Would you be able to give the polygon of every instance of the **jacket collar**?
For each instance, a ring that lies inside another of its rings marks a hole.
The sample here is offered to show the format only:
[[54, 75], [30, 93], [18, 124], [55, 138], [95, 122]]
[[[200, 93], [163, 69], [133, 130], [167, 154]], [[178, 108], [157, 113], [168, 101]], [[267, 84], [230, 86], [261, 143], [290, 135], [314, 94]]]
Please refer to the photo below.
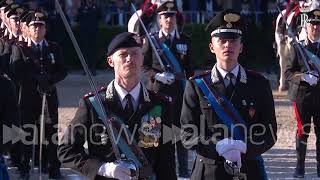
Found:
[[[108, 100], [114, 100], [115, 96], [117, 95], [115, 91], [116, 91], [114, 87], [114, 81], [115, 80], [111, 81], [107, 87], [106, 92], [106, 96], [104, 97]], [[139, 83], [141, 84], [141, 88], [143, 93], [143, 98], [144, 102], [150, 102], [151, 100], [150, 101], [150, 96], [148, 91], [144, 85], [142, 84], [144, 83]]]
[[[180, 39], [180, 36], [176, 27], [174, 31], [174, 36], [171, 38], [175, 39], [174, 38]], [[158, 37], [161, 38], [165, 37], [164, 36], [164, 32], [163, 34], [161, 28], [158, 33]]]
[[[219, 74], [217, 69], [217, 65], [215, 64], [211, 71], [211, 77], [212, 81], [214, 84], [219, 82], [222, 80], [220, 79], [218, 74]], [[247, 77], [246, 73], [244, 69], [240, 64], [239, 66], [240, 76], [239, 80], [240, 78], [240, 82], [246, 84], [247, 82]]]

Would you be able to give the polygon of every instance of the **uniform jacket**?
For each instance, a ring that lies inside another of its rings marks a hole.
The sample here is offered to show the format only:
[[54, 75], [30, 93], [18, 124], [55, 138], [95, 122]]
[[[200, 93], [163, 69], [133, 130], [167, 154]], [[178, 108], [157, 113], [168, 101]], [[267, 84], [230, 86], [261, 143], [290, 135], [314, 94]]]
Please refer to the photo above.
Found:
[[[3, 137], [3, 129], [5, 129], [4, 125], [10, 128], [13, 126], [19, 127], [20, 122], [19, 119], [19, 115], [17, 103], [17, 98], [16, 96], [14, 83], [5, 75], [0, 75], [0, 86], [1, 90], [0, 99], [0, 138], [4, 140]], [[7, 151], [11, 143], [3, 144], [3, 140], [0, 145], [0, 154], [4, 152], [5, 148]]]
[[[146, 76], [146, 84], [148, 89], [162, 92], [176, 98], [182, 97], [183, 91], [181, 85], [181, 81], [177, 80], [169, 86], [156, 81], [154, 77], [156, 73], [160, 73], [165, 71], [161, 67], [159, 62], [156, 57], [150, 44], [145, 54], [143, 70]], [[192, 76], [193, 70], [191, 59], [191, 41], [190, 37], [182, 33], [178, 35], [176, 30], [175, 36], [170, 46], [167, 44], [173, 54], [179, 63], [181, 68], [183, 69], [187, 78]], [[161, 33], [157, 32], [151, 35], [163, 43], [166, 39], [164, 35], [160, 32]]]
[[0, 39], [0, 71], [5, 72], [3, 73], [9, 74], [9, 68], [10, 56], [12, 52], [11, 50], [12, 45], [16, 42], [17, 38], [16, 39], [13, 35], [9, 35]]
[[[255, 72], [245, 70], [240, 65], [240, 67], [235, 86], [233, 97], [231, 98], [231, 102], [246, 123], [248, 131], [245, 141], [247, 141], [247, 153], [243, 155], [242, 160], [244, 165], [248, 161], [254, 160], [256, 156], [260, 155], [268, 150], [275, 144], [277, 128], [273, 98], [271, 89], [268, 80]], [[194, 150], [201, 159], [200, 161], [196, 161], [193, 172], [193, 176], [199, 174], [199, 178], [210, 179], [210, 166], [215, 164], [216, 161], [222, 161], [223, 159], [216, 151], [215, 146], [216, 142], [225, 138], [230, 137], [229, 133], [222, 130], [220, 120], [206, 97], [200, 88], [195, 82], [194, 78], [193, 78], [187, 82], [185, 91], [181, 115], [181, 121], [183, 129], [191, 134], [182, 137], [186, 140], [185, 145]], [[209, 88], [217, 90], [220, 95], [225, 95], [226, 89], [222, 78], [215, 65], [212, 70], [195, 77], [200, 78], [206, 76], [211, 76], [212, 81], [208, 83]], [[256, 136], [255, 133], [261, 133], [262, 128], [252, 128], [252, 132], [248, 129], [256, 124], [266, 126], [264, 135]], [[196, 132], [187, 126], [196, 126], [199, 132]], [[257, 144], [251, 142], [261, 142]], [[209, 172], [204, 173], [205, 170]]]
[[[312, 96], [313, 93], [318, 93], [320, 92], [320, 88], [319, 84], [316, 86], [311, 86], [306, 82], [301, 80], [301, 76], [306, 72], [308, 71], [306, 66], [305, 65], [301, 56], [298, 52], [298, 49], [294, 48], [290, 50], [294, 51], [292, 56], [289, 56], [285, 67], [285, 76], [287, 80], [289, 83], [288, 95], [290, 100], [294, 101], [298, 98], [307, 98], [307, 96]], [[311, 43], [309, 40], [308, 42], [302, 41], [301, 44], [303, 44], [306, 49], [313, 53], [317, 56], [320, 57], [320, 44], [319, 42]], [[309, 65], [312, 71], [313, 70], [314, 70], [310, 64]]]
[[[99, 135], [102, 131], [102, 122], [98, 118], [96, 113], [88, 99], [92, 95], [88, 95], [81, 99], [79, 105], [78, 109], [74, 118], [68, 127], [62, 139], [62, 142], [58, 149], [58, 156], [63, 165], [63, 166], [71, 168], [83, 174], [89, 179], [108, 179], [97, 175], [97, 173], [102, 164], [106, 162], [113, 162], [115, 159], [114, 155], [112, 151], [110, 141], [108, 140], [107, 144], [103, 145]], [[164, 125], [171, 126], [170, 111], [170, 103], [168, 98], [147, 90], [142, 86], [140, 93], [140, 100], [138, 108], [129, 120], [125, 121], [125, 123], [133, 133], [134, 126], [141, 127], [141, 119], [153, 108], [158, 105], [162, 106], [161, 117], [162, 121], [161, 124]], [[159, 180], [165, 179], [172, 180], [176, 179], [174, 151], [173, 147], [170, 143], [162, 144], [162, 136], [158, 147], [146, 148], [141, 148], [149, 161], [152, 165], [154, 173]], [[112, 81], [107, 88], [102, 88], [101, 93], [105, 92], [103, 100], [103, 104], [107, 112], [123, 119], [125, 111], [124, 113], [120, 101]], [[86, 153], [83, 145], [87, 139], [88, 145], [88, 153]], [[85, 132], [93, 126], [99, 126], [86, 134]], [[135, 139], [139, 142], [139, 137], [135, 132]], [[95, 141], [89, 141], [90, 136]], [[74, 127], [81, 124], [81, 128]]]
[[37, 76], [38, 78], [42, 72], [48, 77], [48, 81], [50, 85], [50, 90], [48, 93], [47, 100], [49, 108], [49, 113], [57, 113], [58, 103], [58, 99], [55, 84], [62, 80], [66, 77], [67, 73], [62, 55], [61, 54], [61, 50], [58, 45], [53, 42], [48, 42], [44, 40], [42, 47], [42, 55], [38, 53], [34, 45], [31, 44], [31, 42], [27, 43], [17, 43], [12, 46], [12, 53], [10, 59], [10, 69], [13, 78], [19, 88], [19, 103], [23, 113], [24, 112], [35, 114], [40, 113], [41, 107], [41, 96], [38, 90], [38, 85]]

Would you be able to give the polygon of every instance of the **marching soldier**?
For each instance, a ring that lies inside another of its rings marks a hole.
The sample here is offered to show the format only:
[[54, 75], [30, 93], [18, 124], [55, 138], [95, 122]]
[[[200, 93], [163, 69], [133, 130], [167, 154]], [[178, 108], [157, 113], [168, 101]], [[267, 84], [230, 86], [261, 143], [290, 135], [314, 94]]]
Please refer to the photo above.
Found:
[[[19, 86], [19, 102], [22, 118], [22, 124], [37, 125], [39, 131], [39, 119], [42, 107], [43, 94], [46, 94], [45, 119], [45, 137], [46, 141], [44, 145], [43, 160], [43, 172], [49, 171], [49, 178], [57, 179], [61, 177], [60, 170], [60, 163], [57, 157], [57, 151], [58, 141], [56, 136], [58, 128], [58, 101], [57, 90], [55, 85], [66, 77], [67, 74], [61, 54], [61, 50], [58, 45], [45, 39], [46, 29], [46, 22], [44, 14], [40, 12], [33, 12], [28, 18], [27, 23], [29, 27], [29, 32], [30, 40], [26, 45], [22, 43], [17, 43], [12, 46], [11, 63], [12, 74], [15, 81]], [[24, 177], [29, 177], [29, 162], [32, 155], [32, 149], [30, 145], [25, 145], [22, 164], [26, 167], [25, 172], [21, 172]], [[32, 135], [28, 137], [31, 142], [34, 135], [31, 128], [26, 128], [25, 131], [29, 132]]]
[[[2, 18], [5, 26], [5, 29], [3, 35], [0, 40], [0, 71], [5, 73], [8, 74], [9, 70], [9, 62], [11, 51], [11, 46], [15, 40], [16, 39], [14, 35], [15, 34], [16, 36], [18, 32], [17, 30], [19, 26], [15, 21], [16, 15], [15, 9], [16, 9], [20, 6], [17, 4], [11, 3], [11, 1], [6, 1], [5, 5], [6, 5], [4, 9], [3, 10]], [[10, 19], [8, 15], [12, 16]]]
[[[193, 71], [191, 59], [191, 43], [190, 37], [183, 33], [178, 33], [176, 19], [177, 7], [175, 3], [171, 1], [167, 1], [160, 6], [157, 10], [159, 18], [160, 31], [152, 34], [152, 38], [154, 38], [159, 46], [163, 43], [167, 46], [172, 53], [175, 59], [170, 58], [164, 54], [161, 56], [162, 60], [158, 60], [150, 45], [147, 43], [145, 49], [148, 49], [145, 55], [145, 59], [143, 69], [146, 79], [146, 85], [148, 89], [161, 92], [170, 96], [173, 98], [175, 114], [174, 113], [173, 122], [176, 126], [180, 127], [180, 116], [182, 104], [182, 100], [186, 78], [192, 76]], [[188, 168], [188, 152], [182, 145], [180, 141], [177, 144], [177, 151], [179, 166], [179, 176], [185, 178], [191, 177]], [[181, 72], [174, 72], [175, 70], [170, 70], [168, 71], [161, 66], [159, 61], [163, 62], [166, 69], [168, 64], [173, 69], [181, 68]], [[168, 61], [164, 61], [165, 57]]]
[[[288, 93], [289, 99], [293, 101], [293, 105], [296, 117], [297, 124], [296, 143], [297, 162], [294, 177], [303, 178], [305, 173], [305, 159], [307, 147], [307, 140], [309, 136], [311, 125], [311, 119], [312, 117], [315, 128], [315, 132], [317, 140], [316, 145], [317, 174], [320, 178], [320, 132], [319, 128], [320, 124], [320, 111], [315, 107], [319, 107], [320, 101], [319, 69], [318, 71], [311, 65], [309, 61], [304, 62], [302, 56], [298, 52], [300, 51], [293, 46], [291, 55], [288, 59], [285, 68], [285, 76], [289, 83], [289, 88]], [[313, 8], [307, 13], [308, 17], [306, 25], [307, 39], [299, 43], [307, 49], [318, 57], [320, 57], [319, 41], [320, 37], [320, 6], [310, 6]], [[308, 70], [306, 63], [311, 68]]]
[[184, 131], [187, 132], [183, 137], [183, 143], [196, 151], [196, 158], [191, 178], [193, 180], [213, 180], [217, 179], [230, 180], [245, 175], [247, 180], [267, 179], [261, 155], [269, 149], [275, 144], [277, 128], [273, 98], [271, 89], [268, 80], [261, 75], [255, 72], [246, 70], [238, 63], [238, 57], [241, 52], [243, 47], [242, 40], [244, 32], [241, 15], [233, 10], [227, 9], [215, 16], [208, 24], [206, 30], [210, 32], [211, 38], [209, 46], [210, 50], [216, 57], [217, 62], [210, 71], [206, 71], [199, 75], [193, 77], [187, 82], [183, 100], [181, 117], [181, 121]]
[[[116, 36], [108, 46], [107, 59], [110, 66], [114, 68], [115, 74], [115, 79], [105, 88], [101, 88], [100, 92], [102, 101], [106, 111], [110, 116], [110, 122], [117, 124], [112, 126], [113, 128], [120, 127], [123, 135], [123, 131], [129, 131], [133, 134], [127, 138], [133, 138], [136, 143], [132, 143], [120, 140], [115, 142], [121, 153], [123, 158], [129, 157], [130, 153], [140, 152], [136, 147], [138, 146], [143, 150], [135, 157], [146, 167], [151, 167], [149, 173], [143, 177], [139, 176], [139, 180], [151, 176], [157, 179], [165, 179], [176, 180], [175, 168], [174, 151], [171, 143], [165, 143], [163, 137], [162, 131], [165, 126], [171, 126], [170, 111], [171, 103], [171, 99], [156, 92], [147, 90], [140, 80], [141, 67], [143, 63], [143, 57], [140, 37], [132, 33], [124, 32]], [[93, 94], [88, 94], [80, 100], [78, 109], [74, 118], [68, 127], [62, 139], [62, 143], [59, 147], [58, 153], [60, 160], [65, 167], [69, 167], [83, 174], [89, 179], [94, 179], [98, 180], [107, 179], [133, 179], [132, 174], [134, 174], [127, 161], [123, 160], [116, 161], [115, 153], [111, 145], [112, 138], [106, 131], [105, 126], [99, 116], [100, 108], [96, 107]], [[83, 145], [87, 141], [89, 154], [86, 154]], [[131, 144], [126, 150], [120, 147]], [[121, 132], [116, 129], [111, 132]], [[140, 175], [146, 174], [140, 171]], [[115, 138], [123, 137], [120, 135]], [[140, 160], [141, 156], [144, 160]]]
[[20, 36], [21, 32], [19, 22], [19, 17], [25, 10], [22, 8], [17, 4], [12, 4], [6, 8], [10, 9], [7, 11], [6, 16], [8, 20], [8, 29], [10, 33], [9, 33], [7, 37], [4, 37], [4, 46], [3, 51], [1, 55], [1, 57], [2, 71], [7, 74], [11, 76], [9, 72], [9, 67], [11, 51], [12, 50], [11, 48], [13, 44], [17, 41], [18, 41], [18, 37]]
[[86, 60], [90, 69], [92, 74], [96, 76], [96, 70], [97, 58], [96, 54], [97, 46], [96, 48], [98, 33], [98, 23], [100, 16], [99, 9], [96, 4], [95, 0], [82, 0], [81, 6], [79, 9], [78, 18], [80, 29], [80, 43], [81, 49], [84, 54]]

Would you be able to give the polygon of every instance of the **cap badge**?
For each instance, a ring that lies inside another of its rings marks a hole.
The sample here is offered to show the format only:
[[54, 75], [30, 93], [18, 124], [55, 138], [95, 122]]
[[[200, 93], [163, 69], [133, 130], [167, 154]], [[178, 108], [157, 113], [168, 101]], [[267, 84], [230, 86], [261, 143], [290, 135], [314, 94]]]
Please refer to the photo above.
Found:
[[12, 0], [7, 0], [6, 3], [7, 4], [11, 4], [15, 2]]
[[11, 4], [11, 9], [14, 9], [20, 6], [17, 4], [13, 4], [12, 6]]
[[167, 3], [166, 6], [168, 9], [168, 11], [172, 11], [171, 10], [174, 6], [174, 4], [172, 3]]
[[318, 16], [320, 16], [320, 11], [318, 10], [314, 11], [313, 13], [316, 17], [317, 20]]
[[35, 17], [38, 18], [40, 18], [44, 16], [44, 14], [42, 13], [35, 13]]
[[141, 44], [141, 38], [139, 36], [135, 35], [132, 36], [138, 44]]
[[229, 28], [232, 28], [232, 24], [230, 24], [238, 21], [239, 21], [240, 17], [238, 14], [229, 13], [225, 15], [224, 16], [224, 21], [228, 22], [227, 23], [227, 25], [225, 25]]
[[17, 8], [16, 11], [20, 16], [24, 11], [22, 8]]

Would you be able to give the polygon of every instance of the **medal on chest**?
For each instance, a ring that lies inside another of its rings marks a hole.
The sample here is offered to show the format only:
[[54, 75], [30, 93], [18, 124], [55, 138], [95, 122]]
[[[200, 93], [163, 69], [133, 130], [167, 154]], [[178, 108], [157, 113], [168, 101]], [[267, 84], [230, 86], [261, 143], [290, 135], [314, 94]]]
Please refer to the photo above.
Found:
[[141, 147], [146, 148], [155, 147], [159, 146], [159, 140], [161, 136], [161, 121], [162, 123], [161, 117], [162, 107], [160, 106], [155, 106], [154, 108], [141, 118], [141, 125], [138, 131], [139, 133], [139, 141], [138, 145]]

